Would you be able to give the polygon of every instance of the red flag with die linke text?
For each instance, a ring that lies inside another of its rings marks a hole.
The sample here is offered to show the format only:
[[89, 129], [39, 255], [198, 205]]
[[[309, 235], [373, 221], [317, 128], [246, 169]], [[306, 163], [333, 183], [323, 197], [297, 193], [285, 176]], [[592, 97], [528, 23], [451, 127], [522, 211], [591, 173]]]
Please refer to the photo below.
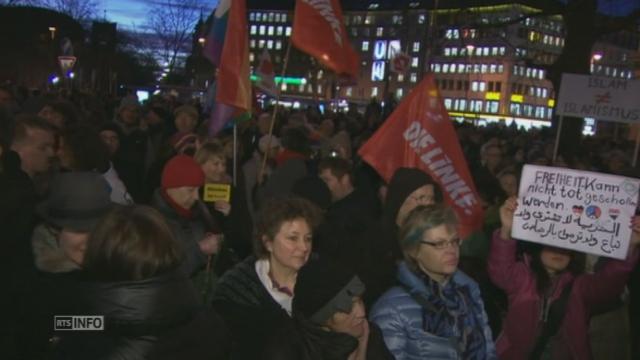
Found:
[[396, 169], [403, 167], [419, 168], [424, 171], [440, 184], [446, 203], [453, 208], [458, 215], [461, 224], [460, 235], [464, 237], [481, 228], [483, 223], [483, 210], [455, 131], [438, 91], [432, 74], [427, 74], [421, 82], [402, 102], [371, 138], [360, 148], [359, 153], [363, 159], [375, 168], [388, 183]]

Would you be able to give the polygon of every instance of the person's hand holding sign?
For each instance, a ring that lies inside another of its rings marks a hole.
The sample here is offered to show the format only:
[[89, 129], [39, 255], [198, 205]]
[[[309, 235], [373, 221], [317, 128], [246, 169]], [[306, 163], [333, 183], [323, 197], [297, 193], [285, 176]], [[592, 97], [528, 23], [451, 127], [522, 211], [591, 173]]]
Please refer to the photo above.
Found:
[[214, 209], [224, 214], [224, 216], [228, 216], [231, 210], [231, 206], [229, 202], [225, 201], [218, 201], [214, 202]]
[[501, 226], [500, 234], [501, 238], [507, 240], [511, 239], [511, 232], [513, 224], [513, 219], [517, 206], [517, 197], [514, 196], [507, 199], [500, 208], [500, 212]]
[[198, 242], [200, 249], [204, 254], [209, 255], [213, 255], [218, 252], [223, 238], [223, 234], [217, 234], [207, 233], [203, 239]]

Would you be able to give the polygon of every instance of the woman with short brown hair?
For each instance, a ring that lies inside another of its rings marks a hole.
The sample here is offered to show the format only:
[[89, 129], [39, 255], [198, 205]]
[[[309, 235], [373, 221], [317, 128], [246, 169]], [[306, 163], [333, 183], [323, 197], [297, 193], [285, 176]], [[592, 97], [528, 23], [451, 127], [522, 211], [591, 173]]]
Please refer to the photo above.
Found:
[[256, 224], [256, 233], [254, 245], [254, 256], [248, 258], [226, 273], [219, 282], [214, 297], [214, 306], [223, 317], [230, 329], [233, 340], [233, 358], [246, 359], [256, 359], [261, 357], [261, 352], [270, 333], [282, 323], [290, 321], [293, 293], [298, 271], [308, 260], [311, 254], [312, 234], [319, 221], [319, 210], [310, 202], [301, 198], [292, 197], [281, 199], [274, 199], [266, 203], [262, 209]]

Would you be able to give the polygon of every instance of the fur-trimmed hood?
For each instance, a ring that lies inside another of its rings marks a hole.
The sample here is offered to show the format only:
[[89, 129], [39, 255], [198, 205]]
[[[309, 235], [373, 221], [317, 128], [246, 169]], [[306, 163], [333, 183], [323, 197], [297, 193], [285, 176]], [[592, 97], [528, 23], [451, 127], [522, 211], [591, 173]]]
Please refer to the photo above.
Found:
[[62, 273], [80, 269], [80, 267], [66, 256], [63, 251], [58, 245], [56, 237], [47, 228], [45, 224], [39, 224], [34, 230], [31, 241], [33, 249], [36, 268], [41, 271], [51, 273]]

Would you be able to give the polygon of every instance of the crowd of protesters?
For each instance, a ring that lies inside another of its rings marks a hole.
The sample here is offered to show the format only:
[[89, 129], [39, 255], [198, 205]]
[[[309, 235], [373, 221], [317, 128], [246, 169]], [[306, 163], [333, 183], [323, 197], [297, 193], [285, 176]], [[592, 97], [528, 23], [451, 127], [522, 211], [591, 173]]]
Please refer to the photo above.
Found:
[[[249, 120], [237, 124], [237, 142], [229, 127], [211, 138], [206, 115], [198, 103], [168, 95], [154, 96], [142, 105], [133, 94], [114, 99], [78, 93], [39, 93], [0, 87], [0, 231], [2, 235], [0, 353], [2, 359], [506, 359], [629, 359], [640, 356], [640, 273], [639, 268], [640, 216], [626, 220], [632, 231], [627, 259], [606, 259], [510, 238], [522, 166], [531, 163], [639, 177], [630, 164], [632, 145], [607, 137], [584, 137], [574, 157], [552, 161], [554, 135], [548, 130], [525, 130], [503, 124], [477, 127], [470, 123], [454, 125], [485, 212], [483, 229], [464, 239], [459, 236], [460, 219], [445, 203], [440, 185], [421, 169], [400, 167], [387, 184], [356, 153], [393, 110], [372, 101], [361, 114], [353, 105], [347, 113], [322, 113], [313, 107], [302, 110], [259, 111]], [[102, 331], [57, 331], [54, 316], [104, 316]], [[210, 202], [204, 195], [209, 184], [228, 190]]]

